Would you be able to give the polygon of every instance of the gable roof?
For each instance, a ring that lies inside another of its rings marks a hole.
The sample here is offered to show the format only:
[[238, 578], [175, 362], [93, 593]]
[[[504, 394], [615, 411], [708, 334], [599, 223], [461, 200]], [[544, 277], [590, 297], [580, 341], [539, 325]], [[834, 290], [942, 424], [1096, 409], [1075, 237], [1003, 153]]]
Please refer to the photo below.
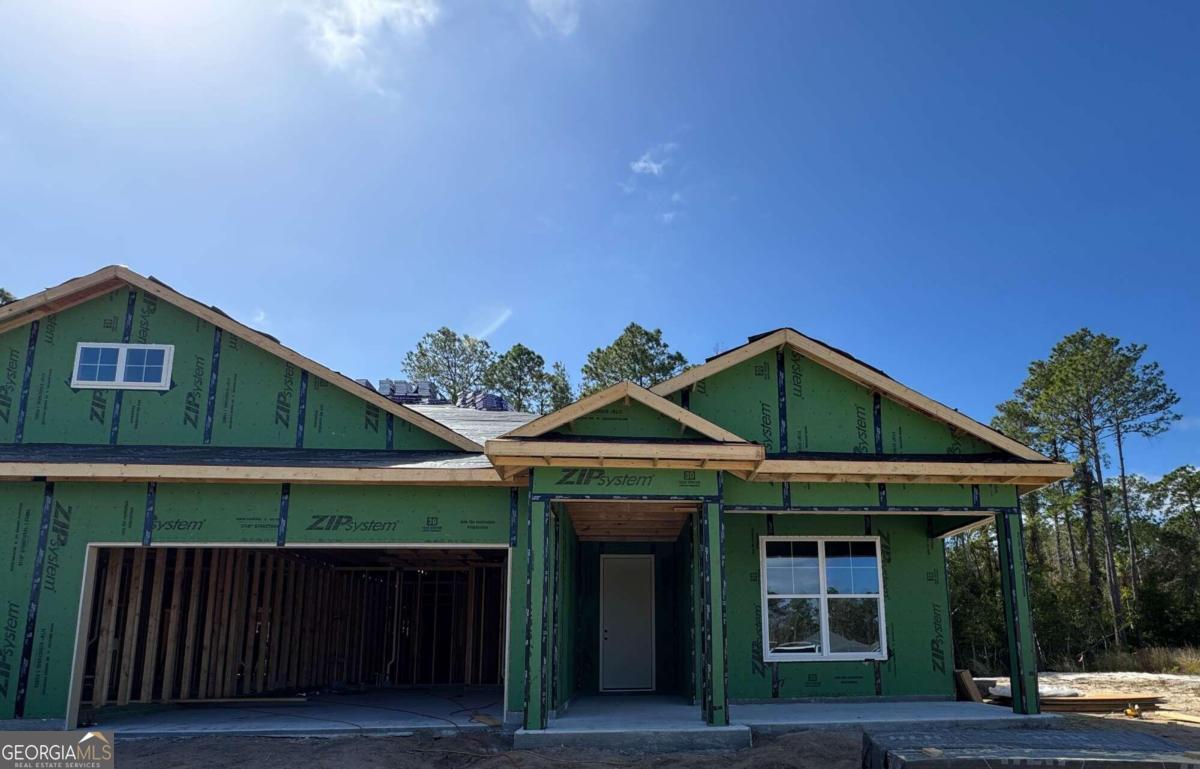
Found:
[[167, 302], [338, 387], [359, 399], [366, 401], [467, 452], [483, 452], [480, 444], [450, 429], [434, 419], [394, 402], [338, 372], [332, 370], [281, 344], [277, 339], [238, 322], [215, 307], [207, 306], [178, 292], [152, 277], [145, 277], [121, 265], [111, 265], [85, 276], [79, 277], [25, 298], [0, 307], [0, 334], [4, 332], [77, 305], [126, 285], [133, 287]]
[[711, 358], [705, 363], [651, 388], [652, 392], [660, 396], [666, 396], [771, 349], [786, 346], [792, 347], [810, 359], [859, 384], [887, 395], [899, 403], [959, 429], [1022, 459], [1039, 462], [1050, 461], [1047, 457], [994, 429], [911, 389], [893, 379], [880, 370], [870, 366], [842, 351], [806, 336], [791, 328], [784, 328], [749, 338], [748, 343]]
[[559, 410], [538, 418], [504, 434], [502, 438], [535, 438], [546, 434], [581, 417], [621, 400], [637, 402], [673, 420], [707, 438], [721, 443], [748, 444], [745, 439], [715, 424], [640, 386], [628, 381], [623, 381], [575, 402]]

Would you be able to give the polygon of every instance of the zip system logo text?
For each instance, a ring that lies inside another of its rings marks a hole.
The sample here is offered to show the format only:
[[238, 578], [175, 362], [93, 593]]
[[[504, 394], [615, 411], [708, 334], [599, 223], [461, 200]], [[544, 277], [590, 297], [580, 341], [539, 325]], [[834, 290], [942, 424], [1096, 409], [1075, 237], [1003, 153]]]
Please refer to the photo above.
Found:
[[554, 486], [584, 486], [604, 488], [651, 487], [655, 475], [651, 473], [639, 473], [629, 472], [611, 473], [603, 469], [563, 469], [560, 476], [555, 482]]
[[399, 522], [393, 521], [369, 520], [356, 520], [354, 516], [343, 515], [319, 514], [312, 516], [310, 524], [306, 527], [306, 531], [336, 531], [359, 532], [392, 532], [396, 530]]

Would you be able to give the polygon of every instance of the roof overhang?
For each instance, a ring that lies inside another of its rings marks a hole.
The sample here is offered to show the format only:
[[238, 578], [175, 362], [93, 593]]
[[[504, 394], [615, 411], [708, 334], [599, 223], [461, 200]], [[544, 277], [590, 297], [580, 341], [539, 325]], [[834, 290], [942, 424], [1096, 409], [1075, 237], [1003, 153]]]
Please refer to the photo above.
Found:
[[1049, 458], [994, 429], [915, 391], [852, 357], [789, 328], [784, 328], [753, 340], [747, 344], [716, 357], [652, 388], [653, 393], [664, 396], [690, 386], [714, 374], [771, 349], [790, 347], [835, 372], [863, 386], [886, 395], [900, 403], [961, 430], [1021, 459], [1036, 462], [1048, 462]]
[[751, 472], [763, 461], [765, 454], [761, 445], [747, 443], [723, 444], [660, 442], [575, 441], [501, 438], [487, 441], [485, 450], [489, 459], [506, 477], [511, 473], [534, 467], [580, 467], [703, 469]]
[[979, 462], [878, 460], [767, 459], [745, 478], [757, 481], [783, 481], [833, 483], [1000, 484], [1018, 486], [1023, 494], [1072, 475], [1070, 463], [1048, 462]]
[[151, 482], [188, 482], [265, 484], [269, 483], [377, 485], [504, 486], [524, 485], [524, 480], [519, 473], [503, 476], [494, 468], [415, 468], [337, 467], [182, 464], [31, 462], [0, 462], [0, 481]]
[[742, 479], [763, 482], [973, 484], [1017, 485], [1022, 493], [1040, 488], [1071, 475], [1072, 469], [1068, 463], [1039, 462], [991, 462], [907, 461], [899, 459], [840, 460], [818, 459], [767, 459], [760, 445], [557, 441], [551, 440], [518, 440], [502, 438], [488, 441], [485, 448], [489, 460], [505, 476], [534, 467], [581, 467], [704, 469], [727, 471]]

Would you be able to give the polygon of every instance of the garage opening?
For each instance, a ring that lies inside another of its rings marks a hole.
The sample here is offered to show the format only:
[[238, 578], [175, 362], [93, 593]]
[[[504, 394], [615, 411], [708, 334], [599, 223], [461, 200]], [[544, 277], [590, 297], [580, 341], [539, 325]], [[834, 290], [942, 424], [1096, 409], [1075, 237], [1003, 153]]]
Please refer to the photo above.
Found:
[[137, 703], [193, 703], [299, 699], [321, 693], [425, 687], [498, 687], [503, 684], [508, 554], [505, 549], [150, 547], [97, 549], [80, 687], [81, 721], [88, 722], [100, 709]]

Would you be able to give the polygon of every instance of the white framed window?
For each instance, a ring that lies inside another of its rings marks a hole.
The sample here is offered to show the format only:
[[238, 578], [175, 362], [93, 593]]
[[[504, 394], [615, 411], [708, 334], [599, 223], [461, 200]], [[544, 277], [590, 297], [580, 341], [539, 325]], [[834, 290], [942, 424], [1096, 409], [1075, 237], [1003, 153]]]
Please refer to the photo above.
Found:
[[135, 389], [164, 390], [169, 389], [174, 345], [85, 342], [79, 342], [77, 346], [71, 384], [75, 388]]
[[883, 581], [878, 537], [809, 537], [765, 536], [760, 538], [760, 575], [764, 661], [886, 660], [886, 630], [882, 589]]

